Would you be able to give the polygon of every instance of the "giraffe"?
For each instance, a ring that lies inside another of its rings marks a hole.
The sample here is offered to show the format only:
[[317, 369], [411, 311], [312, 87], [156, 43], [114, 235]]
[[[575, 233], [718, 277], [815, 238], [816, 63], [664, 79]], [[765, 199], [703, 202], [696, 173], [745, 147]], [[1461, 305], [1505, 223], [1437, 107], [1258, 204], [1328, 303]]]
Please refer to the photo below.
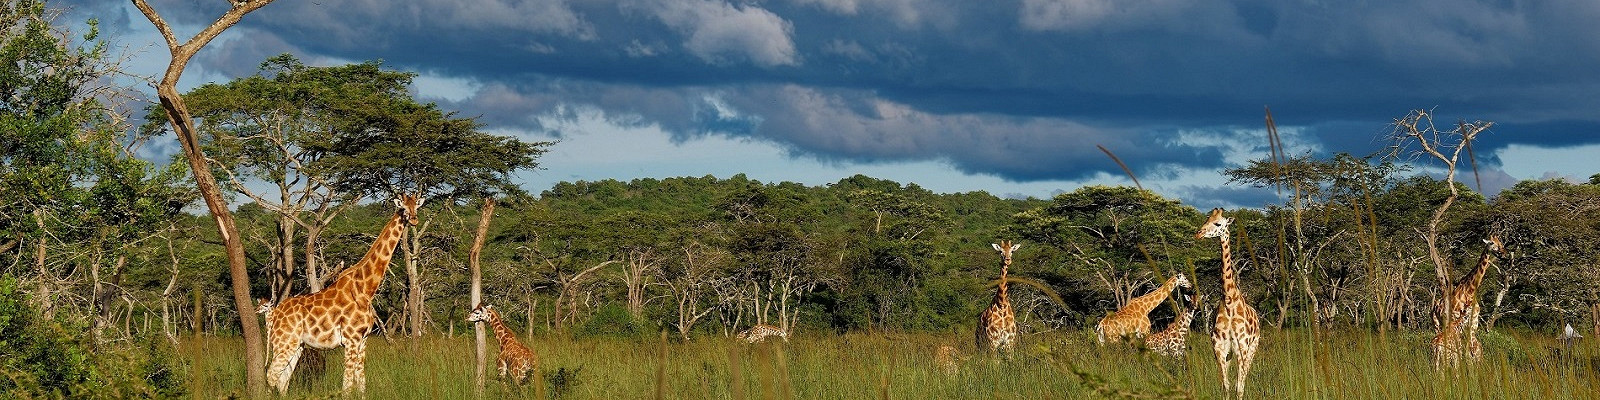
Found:
[[1451, 313], [1443, 314], [1444, 306], [1443, 298], [1433, 301], [1432, 316], [1439, 333], [1444, 333], [1447, 323], [1456, 319], [1465, 319], [1464, 332], [1465, 347], [1474, 362], [1481, 358], [1481, 344], [1476, 336], [1479, 324], [1480, 306], [1478, 290], [1494, 257], [1505, 255], [1505, 248], [1498, 235], [1492, 234], [1482, 241], [1487, 245], [1477, 265], [1471, 272], [1464, 276], [1455, 284], [1443, 291], [1449, 294]]
[[1021, 244], [1013, 244], [1008, 240], [1004, 240], [991, 246], [1000, 253], [1002, 262], [1002, 272], [996, 294], [989, 307], [979, 315], [979, 326], [976, 330], [976, 342], [978, 351], [1004, 351], [1008, 357], [1014, 352], [1017, 331], [1013, 309], [1009, 301], [1007, 289], [1007, 274], [1012, 261], [1012, 254], [1019, 248]]
[[934, 360], [934, 367], [941, 373], [948, 376], [953, 376], [959, 372], [959, 366], [958, 362], [965, 359], [955, 347], [950, 345], [942, 345], [935, 351]]
[[418, 223], [417, 212], [424, 200], [420, 198], [403, 194], [393, 201], [398, 209], [389, 220], [365, 256], [352, 267], [340, 272], [333, 284], [319, 292], [287, 298], [268, 308], [268, 333], [273, 359], [267, 371], [268, 382], [281, 394], [286, 393], [290, 376], [302, 353], [303, 345], [319, 349], [328, 349], [345, 346], [344, 392], [365, 392], [365, 340], [376, 320], [376, 313], [371, 302], [384, 277], [393, 252], [408, 227]]
[[758, 324], [742, 332], [737, 335], [737, 339], [751, 344], [764, 341], [766, 338], [776, 336], [782, 338], [785, 343], [788, 343], [789, 332], [782, 328], [767, 324]]
[[1260, 328], [1258, 315], [1255, 309], [1248, 304], [1237, 283], [1237, 272], [1233, 265], [1230, 251], [1229, 226], [1234, 219], [1224, 217], [1222, 208], [1215, 208], [1197, 233], [1195, 239], [1218, 238], [1221, 245], [1222, 276], [1224, 297], [1217, 311], [1212, 334], [1214, 342], [1213, 349], [1218, 359], [1224, 392], [1230, 389], [1229, 376], [1230, 355], [1239, 361], [1238, 376], [1234, 387], [1238, 398], [1243, 398], [1245, 383], [1260, 341]]
[[1162, 355], [1180, 358], [1187, 354], [1187, 336], [1194, 317], [1199, 307], [1198, 303], [1193, 296], [1188, 296], [1192, 305], [1188, 311], [1181, 314], [1161, 332], [1150, 335], [1145, 338], [1146, 347]]
[[469, 322], [486, 322], [490, 323], [500, 347], [500, 352], [497, 358], [498, 370], [502, 381], [509, 376], [513, 383], [520, 385], [536, 367], [538, 363], [537, 355], [530, 349], [518, 341], [514, 332], [505, 325], [499, 313], [489, 305], [479, 305], [465, 319]]
[[1116, 340], [1129, 336], [1141, 338], [1151, 333], [1151, 324], [1148, 314], [1166, 300], [1173, 291], [1180, 287], [1187, 288], [1191, 286], [1189, 281], [1184, 274], [1180, 273], [1168, 279], [1158, 288], [1144, 295], [1132, 299], [1121, 309], [1107, 315], [1096, 326], [1097, 338], [1100, 344], [1104, 344], [1108, 337]]
[[1443, 364], [1448, 362], [1453, 370], [1460, 362], [1463, 329], [1468, 323], [1471, 314], [1462, 313], [1458, 319], [1450, 320], [1447, 326], [1441, 328], [1432, 340], [1432, 351], [1434, 358], [1434, 365], [1436, 370], [1442, 369]]

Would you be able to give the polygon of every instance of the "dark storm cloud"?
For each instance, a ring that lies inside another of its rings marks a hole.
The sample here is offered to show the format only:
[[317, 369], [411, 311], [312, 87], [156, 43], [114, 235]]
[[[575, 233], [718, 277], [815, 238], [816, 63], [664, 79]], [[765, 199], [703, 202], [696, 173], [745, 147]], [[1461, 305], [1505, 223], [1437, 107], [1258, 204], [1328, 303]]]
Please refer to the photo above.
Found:
[[[759, 138], [781, 144], [797, 156], [853, 161], [944, 160], [967, 172], [996, 174], [1014, 180], [1073, 179], [1100, 173], [1122, 174], [1094, 146], [1105, 145], [1145, 174], [1223, 167], [1219, 147], [1171, 139], [1177, 129], [1233, 130], [1262, 125], [1262, 106], [1271, 105], [1280, 126], [1304, 126], [1317, 148], [1362, 155], [1383, 149], [1389, 122], [1416, 108], [1434, 108], [1444, 121], [1484, 119], [1501, 123], [1476, 147], [1481, 161], [1494, 166], [1493, 150], [1517, 143], [1558, 147], [1599, 142], [1600, 37], [1590, 28], [1600, 17], [1600, 3], [1584, 1], [1460, 1], [1320, 2], [1161, 0], [833, 0], [467, 1], [279, 1], [249, 16], [240, 28], [248, 37], [214, 48], [202, 63], [228, 73], [251, 72], [263, 57], [293, 49], [304, 59], [382, 60], [391, 67], [469, 80], [482, 86], [472, 97], [449, 104], [494, 126], [542, 129], [539, 118], [561, 118], [576, 107], [597, 108], [618, 123], [662, 126], [680, 140], [708, 134]], [[226, 3], [155, 1], [170, 20], [209, 21]], [[148, 29], [146, 20], [133, 20], [133, 29]]]

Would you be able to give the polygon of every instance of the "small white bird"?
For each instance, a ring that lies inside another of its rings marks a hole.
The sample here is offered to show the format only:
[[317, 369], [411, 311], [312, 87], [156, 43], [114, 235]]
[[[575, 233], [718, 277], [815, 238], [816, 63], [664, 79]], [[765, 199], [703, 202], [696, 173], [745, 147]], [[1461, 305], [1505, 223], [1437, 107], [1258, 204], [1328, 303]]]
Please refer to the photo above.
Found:
[[1568, 340], [1580, 338], [1584, 337], [1576, 331], [1569, 323], [1565, 327], [1560, 339], [1564, 340]]

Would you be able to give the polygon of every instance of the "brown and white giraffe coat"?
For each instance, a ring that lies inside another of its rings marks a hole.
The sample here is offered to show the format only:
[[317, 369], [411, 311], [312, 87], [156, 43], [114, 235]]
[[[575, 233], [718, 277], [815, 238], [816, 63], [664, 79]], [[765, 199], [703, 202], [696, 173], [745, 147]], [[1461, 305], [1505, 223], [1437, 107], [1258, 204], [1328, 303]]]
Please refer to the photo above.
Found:
[[509, 377], [513, 383], [521, 385], [535, 369], [538, 363], [538, 359], [535, 353], [517, 339], [514, 332], [505, 325], [499, 313], [488, 305], [480, 305], [469, 314], [466, 320], [470, 322], [489, 322], [500, 347], [500, 352], [497, 358], [497, 363], [499, 375], [503, 380]]
[[782, 328], [767, 324], [758, 324], [738, 334], [737, 339], [746, 343], [752, 344], [764, 341], [769, 337], [780, 337], [784, 342], [788, 342], [789, 332]]
[[1136, 338], [1143, 338], [1151, 333], [1151, 323], [1148, 317], [1149, 313], [1167, 299], [1172, 292], [1180, 287], [1186, 288], [1190, 287], [1190, 281], [1181, 273], [1166, 280], [1161, 286], [1149, 293], [1132, 299], [1121, 309], [1107, 315], [1096, 326], [1097, 338], [1100, 344], [1104, 344], [1108, 338], [1118, 340], [1129, 337]]
[[1192, 307], [1186, 312], [1180, 313], [1177, 318], [1162, 331], [1153, 334], [1145, 338], [1145, 346], [1159, 354], [1174, 357], [1184, 357], [1187, 352], [1187, 337], [1193, 320], [1199, 305], [1191, 296]]
[[[1213, 210], [1196, 235], [1196, 239], [1207, 238], [1218, 238], [1221, 245], [1222, 278], [1224, 298], [1219, 307], [1213, 327], [1213, 348], [1218, 360], [1224, 391], [1234, 388], [1239, 398], [1243, 398], [1245, 383], [1260, 342], [1260, 330], [1258, 314], [1254, 308], [1248, 304], [1237, 283], [1237, 272], [1234, 267], [1230, 248], [1229, 229], [1232, 219], [1224, 216], [1221, 208]], [[1233, 359], [1237, 359], [1239, 363], [1237, 380], [1230, 386], [1229, 367]]]
[[993, 248], [1000, 253], [1002, 261], [1002, 272], [996, 294], [989, 307], [980, 314], [978, 326], [976, 330], [976, 343], [978, 351], [1004, 351], [1008, 356], [1013, 352], [1017, 335], [1014, 312], [1008, 298], [1007, 275], [1013, 252], [1020, 248], [1020, 244], [1012, 244], [1008, 239], [997, 244], [992, 244]]
[[423, 200], [409, 195], [402, 195], [394, 201], [398, 208], [361, 261], [340, 273], [332, 285], [320, 292], [291, 297], [260, 311], [269, 311], [267, 321], [272, 360], [267, 371], [268, 382], [282, 395], [287, 389], [291, 373], [299, 359], [304, 345], [320, 349], [328, 349], [345, 346], [344, 391], [365, 392], [365, 339], [376, 321], [376, 314], [371, 302], [384, 277], [393, 253], [408, 227], [417, 224], [417, 211]]
[[[1442, 298], [1435, 300], [1432, 309], [1432, 315], [1436, 328], [1436, 334], [1443, 334], [1449, 330], [1447, 325], [1459, 320], [1465, 325], [1459, 328], [1465, 332], [1460, 335], [1465, 342], [1465, 349], [1474, 361], [1481, 358], [1481, 344], [1476, 335], [1479, 325], [1481, 307], [1478, 291], [1495, 256], [1505, 254], [1505, 248], [1498, 235], [1490, 235], [1484, 242], [1486, 246], [1475, 268], [1456, 283], [1446, 290], [1452, 311], [1447, 314], [1443, 312], [1445, 306]], [[1459, 346], [1450, 348], [1460, 350]]]

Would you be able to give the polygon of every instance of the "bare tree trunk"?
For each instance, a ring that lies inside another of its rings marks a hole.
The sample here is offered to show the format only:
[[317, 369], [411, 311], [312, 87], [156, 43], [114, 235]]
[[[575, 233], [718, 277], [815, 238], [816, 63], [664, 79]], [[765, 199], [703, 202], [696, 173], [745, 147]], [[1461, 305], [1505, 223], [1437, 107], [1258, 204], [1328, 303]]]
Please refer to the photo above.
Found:
[[233, 7], [185, 43], [180, 44], [170, 27], [145, 0], [132, 0], [135, 5], [160, 32], [168, 46], [171, 54], [170, 62], [157, 88], [160, 102], [189, 162], [195, 182], [217, 225], [227, 252], [235, 303], [246, 348], [247, 387], [252, 397], [261, 397], [266, 394], [265, 375], [265, 347], [262, 340], [260, 323], [252, 309], [249, 279], [243, 246], [232, 216], [200, 146], [191, 115], [176, 87], [188, 61], [210, 41], [235, 24], [246, 14], [268, 4], [273, 0], [241, 0], [233, 3]]
[[405, 268], [408, 277], [406, 302], [407, 326], [408, 335], [412, 337], [420, 337], [423, 333], [422, 301], [423, 297], [421, 282], [422, 277], [418, 267], [416, 237], [421, 235], [412, 235], [404, 241]]
[[[474, 309], [480, 305], [482, 300], [482, 279], [480, 259], [481, 253], [494, 210], [495, 200], [491, 197], [485, 197], [484, 203], [479, 222], [469, 254], [469, 267], [471, 271], [471, 286], [470, 301]], [[486, 359], [487, 355], [486, 340], [486, 333], [482, 323], [474, 324], [476, 357], [475, 370], [475, 394], [481, 396], [485, 383]]]
[[304, 254], [304, 265], [307, 287], [307, 293], [315, 293], [320, 292], [323, 288], [323, 284], [317, 261], [318, 260], [316, 246], [319, 240], [323, 230], [322, 226], [306, 227], [306, 239], [303, 252]]

